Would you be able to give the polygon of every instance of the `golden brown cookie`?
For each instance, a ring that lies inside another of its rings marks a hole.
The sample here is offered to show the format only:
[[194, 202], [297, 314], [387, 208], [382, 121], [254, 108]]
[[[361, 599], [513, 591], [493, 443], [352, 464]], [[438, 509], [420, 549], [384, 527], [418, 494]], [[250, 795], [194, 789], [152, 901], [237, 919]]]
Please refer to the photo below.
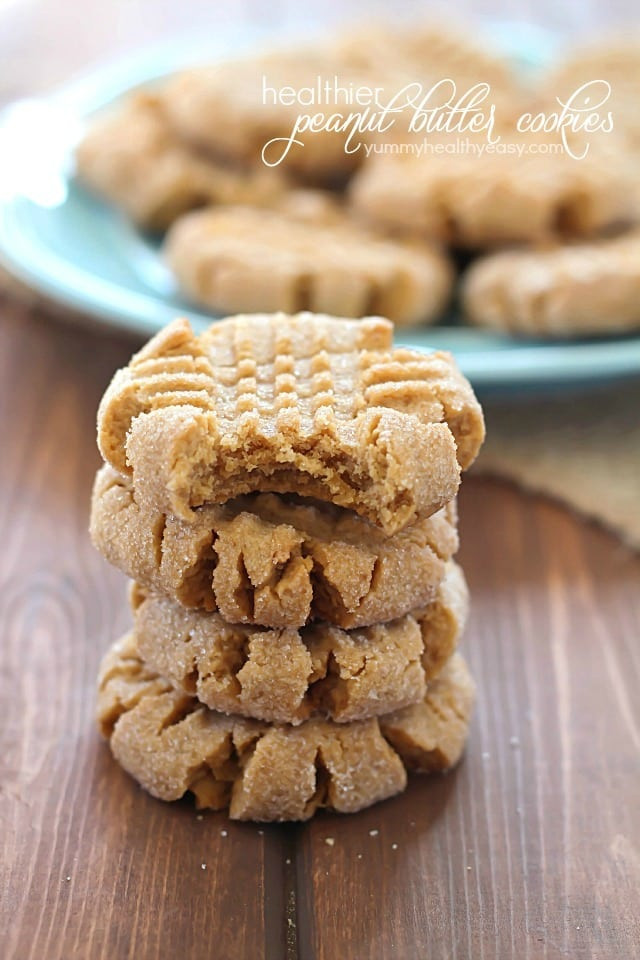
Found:
[[[358, 107], [335, 106], [335, 97], [326, 98], [317, 87], [337, 76], [340, 86], [360, 85], [368, 81], [336, 60], [328, 50], [300, 48], [192, 69], [170, 78], [163, 92], [163, 99], [172, 124], [184, 139], [213, 154], [241, 163], [267, 163], [310, 183], [340, 183], [362, 159], [363, 149], [351, 152], [345, 149], [346, 134], [332, 129], [309, 129], [298, 123], [298, 117], [323, 113], [328, 117], [340, 110], [347, 114]], [[303, 104], [298, 98], [299, 91], [311, 91], [302, 93]]]
[[358, 322], [309, 314], [238, 316], [212, 325], [197, 337], [186, 320], [176, 320], [150, 341], [114, 378], [102, 400], [98, 414], [98, 443], [105, 460], [123, 474], [132, 475], [137, 500], [193, 522], [193, 509], [206, 503], [220, 503], [253, 491], [291, 492], [351, 508], [390, 534], [437, 511], [457, 494], [460, 471], [472, 463], [485, 436], [482, 412], [472, 390], [447, 353], [425, 355], [404, 349], [391, 350], [392, 326], [387, 320], [371, 318]]
[[196, 509], [192, 523], [142, 506], [136, 501], [131, 481], [105, 465], [97, 474], [93, 492], [90, 530], [93, 541], [109, 562], [146, 587], [169, 596], [185, 606], [219, 612], [230, 623], [254, 623], [271, 627], [300, 627], [311, 619], [323, 619], [348, 629], [394, 619], [430, 601], [458, 544], [455, 501], [433, 515], [390, 537], [351, 512], [326, 503], [270, 494], [248, 495], [222, 505], [208, 505]]
[[[512, 244], [592, 237], [637, 218], [638, 212], [629, 202], [629, 192], [633, 183], [633, 173], [625, 159], [605, 149], [606, 145], [602, 142], [592, 148], [584, 159], [577, 160], [565, 153], [495, 153], [479, 156], [473, 153], [431, 155], [420, 157], [405, 155], [375, 157], [362, 168], [351, 184], [351, 202], [354, 213], [379, 229], [387, 229], [398, 235], [413, 235], [462, 247], [479, 249]], [[540, 137], [511, 139], [523, 148], [533, 142], [541, 150]], [[546, 146], [555, 149], [557, 145], [550, 139]]]
[[132, 635], [126, 637], [112, 648], [101, 665], [97, 721], [119, 764], [155, 797], [168, 801], [178, 799], [191, 790], [199, 808], [228, 809], [232, 820], [306, 820], [320, 807], [352, 813], [404, 790], [407, 770], [434, 771], [447, 769], [457, 762], [464, 748], [474, 697], [474, 686], [464, 660], [456, 654], [430, 687], [423, 702], [381, 718], [345, 724], [313, 719], [299, 726], [271, 725], [217, 713], [172, 688], [170, 684], [149, 669], [139, 657]]
[[175, 221], [166, 239], [165, 256], [183, 292], [194, 302], [222, 314], [257, 311], [293, 313], [306, 310], [356, 318], [372, 314], [384, 315], [402, 327], [435, 321], [449, 302], [453, 284], [453, 268], [448, 258], [440, 251], [423, 244], [407, 244], [373, 236], [345, 220], [328, 224], [301, 219], [300, 213], [247, 207], [226, 207], [192, 212]]
[[168, 123], [159, 96], [140, 92], [126, 100], [114, 111], [101, 118], [91, 126], [76, 151], [77, 174], [84, 183], [121, 208], [141, 226], [154, 230], [164, 230], [181, 214], [194, 208], [210, 204], [274, 202], [285, 189], [282, 175], [259, 165], [245, 171], [205, 159], [179, 140]]
[[[633, 31], [603, 37], [571, 51], [551, 69], [541, 85], [541, 96], [557, 110], [561, 109], [558, 99], [586, 117], [586, 97], [593, 110], [603, 117], [610, 111], [613, 121], [613, 132], [623, 137], [629, 149], [636, 153], [640, 148], [640, 116], [637, 103], [640, 99], [640, 33], [637, 28]], [[610, 133], [603, 131], [603, 136], [608, 137]]]
[[297, 724], [318, 713], [342, 723], [387, 713], [424, 698], [425, 684], [438, 674], [455, 649], [466, 618], [469, 595], [461, 568], [451, 561], [444, 580], [430, 604], [393, 621], [346, 632], [322, 621], [300, 628], [268, 629], [228, 624], [218, 614], [187, 610], [173, 601], [135, 586], [131, 593], [135, 615], [134, 630], [138, 650], [143, 660], [180, 690], [198, 699], [212, 709], [267, 721]]
[[463, 300], [466, 313], [472, 323], [496, 330], [533, 336], [569, 336], [620, 332], [640, 327], [640, 230], [616, 238], [588, 244], [564, 246], [542, 251], [506, 251], [477, 260], [468, 271], [463, 283]]
[[[446, 88], [454, 103], [479, 84], [488, 84], [487, 108], [493, 104], [496, 109], [496, 123], [501, 124], [518, 115], [521, 97], [520, 79], [511, 66], [493, 46], [490, 36], [481, 37], [453, 21], [417, 21], [404, 25], [393, 22], [375, 22], [347, 31], [336, 39], [336, 55], [351, 67], [374, 79], [376, 88], [383, 84], [384, 93], [380, 95], [381, 102], [387, 102], [408, 83], [421, 83], [422, 91], [417, 103], [434, 85], [450, 79], [456, 87]], [[408, 137], [399, 135], [399, 127], [407, 133], [407, 125], [397, 122], [379, 137], [381, 142], [397, 139], [406, 142]]]

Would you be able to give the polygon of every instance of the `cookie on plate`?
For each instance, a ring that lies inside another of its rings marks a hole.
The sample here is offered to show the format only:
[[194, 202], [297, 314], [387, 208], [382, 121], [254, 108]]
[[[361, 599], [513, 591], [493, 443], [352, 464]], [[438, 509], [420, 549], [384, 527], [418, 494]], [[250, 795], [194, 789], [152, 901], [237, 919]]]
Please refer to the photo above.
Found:
[[640, 117], [637, 106], [640, 99], [640, 31], [637, 30], [603, 37], [571, 51], [552, 68], [542, 82], [541, 96], [559, 110], [558, 98], [564, 103], [572, 103], [575, 110], [587, 115], [586, 107], [590, 103], [594, 111], [604, 117], [610, 112], [613, 119], [613, 131], [624, 138], [629, 149], [636, 153], [640, 148]]
[[436, 321], [450, 300], [454, 273], [450, 260], [439, 250], [424, 244], [409, 244], [371, 235], [346, 220], [327, 224], [302, 218], [299, 210], [288, 215], [282, 207], [278, 211], [245, 207], [225, 207], [192, 212], [180, 218], [168, 233], [164, 253], [183, 293], [194, 302], [222, 314], [253, 311], [293, 313], [306, 310], [355, 318], [375, 314], [386, 316], [401, 327]]
[[218, 614], [187, 610], [169, 599], [134, 586], [131, 598], [135, 613], [134, 632], [139, 653], [147, 665], [168, 679], [173, 686], [217, 711], [247, 716], [260, 720], [297, 724], [318, 713], [341, 723], [378, 716], [423, 699], [426, 683], [439, 673], [456, 648], [467, 615], [468, 593], [461, 567], [451, 562], [433, 600], [425, 607], [390, 622], [347, 631], [322, 621], [300, 628], [268, 629], [227, 623]]
[[351, 813], [403, 791], [407, 783], [406, 769], [429, 772], [447, 769], [459, 760], [466, 740], [475, 689], [463, 658], [454, 655], [421, 702], [380, 718], [341, 724], [313, 718], [298, 726], [272, 725], [215, 712], [180, 692], [143, 663], [131, 634], [112, 647], [100, 670], [97, 721], [120, 765], [152, 795], [167, 802], [193, 792], [198, 808], [228, 809], [231, 819], [264, 821], [307, 820], [320, 807]]
[[144, 507], [136, 501], [131, 481], [105, 465], [97, 474], [93, 492], [90, 531], [94, 543], [108, 561], [147, 588], [162, 593], [185, 606], [217, 612], [230, 623], [254, 623], [271, 627], [297, 627], [318, 618], [349, 629], [394, 619], [430, 601], [458, 544], [455, 500], [433, 515], [390, 537], [354, 513], [321, 501], [306, 502], [297, 498], [267, 494], [248, 495], [222, 505], [198, 507], [191, 522]]
[[472, 323], [495, 330], [524, 335], [565, 337], [603, 333], [619, 333], [640, 327], [640, 230], [614, 238], [588, 244], [571, 245], [545, 250], [505, 251], [479, 259], [469, 268], [463, 282], [462, 295], [466, 315]]
[[[380, 101], [387, 102], [409, 83], [421, 83], [422, 90], [417, 102], [433, 87], [444, 80], [453, 82], [455, 88], [447, 86], [447, 96], [452, 95], [454, 102], [481, 83], [489, 87], [485, 109], [495, 106], [495, 125], [505, 124], [520, 114], [523, 94], [518, 76], [505, 58], [494, 48], [490, 36], [481, 38], [452, 21], [418, 21], [408, 24], [378, 22], [346, 31], [336, 39], [335, 54], [352, 67], [374, 78], [376, 89], [383, 85]], [[381, 134], [380, 141], [386, 142], [395, 137], [398, 124], [394, 123], [390, 129]]]
[[460, 471], [472, 463], [485, 436], [482, 412], [470, 386], [448, 353], [422, 354], [401, 348], [391, 349], [392, 327], [386, 319], [370, 318], [359, 322], [310, 314], [237, 316], [215, 324], [196, 337], [187, 320], [176, 320], [152, 339], [113, 379], [101, 402], [98, 414], [98, 443], [105, 460], [123, 475], [132, 476], [137, 501], [192, 522], [195, 508], [207, 503], [220, 503], [249, 492], [268, 491], [313, 497], [355, 510], [390, 535], [444, 507], [457, 493]]
[[[355, 214], [379, 229], [385, 229], [401, 236], [413, 235], [465, 248], [482, 249], [512, 244], [542, 242], [592, 237], [638, 219], [637, 204], [629, 202], [635, 174], [625, 158], [607, 149], [603, 140], [592, 148], [584, 159], [575, 160], [549, 139], [545, 146], [561, 152], [487, 153], [480, 155], [470, 151], [421, 157], [408, 155], [380, 156], [367, 163], [351, 183], [351, 203]], [[539, 136], [519, 139], [520, 146], [527, 149], [532, 142], [540, 152]]]
[[259, 165], [243, 170], [206, 160], [180, 141], [169, 125], [159, 95], [140, 93], [129, 97], [115, 110], [97, 120], [90, 128], [76, 150], [76, 168], [81, 181], [125, 211], [138, 225], [151, 230], [163, 231], [180, 215], [196, 207], [221, 203], [271, 203], [286, 189], [282, 175]]
[[322, 85], [337, 77], [341, 87], [358, 86], [367, 81], [334, 58], [329, 50], [317, 47], [281, 51], [277, 53], [214, 64], [189, 70], [170, 78], [163, 90], [163, 100], [172, 124], [182, 138], [213, 155], [244, 164], [266, 163], [311, 184], [341, 184], [362, 159], [363, 149], [352, 152], [345, 148], [347, 134], [321, 124], [319, 129], [308, 130], [297, 123], [299, 116], [323, 113], [328, 117], [342, 109], [323, 94]]

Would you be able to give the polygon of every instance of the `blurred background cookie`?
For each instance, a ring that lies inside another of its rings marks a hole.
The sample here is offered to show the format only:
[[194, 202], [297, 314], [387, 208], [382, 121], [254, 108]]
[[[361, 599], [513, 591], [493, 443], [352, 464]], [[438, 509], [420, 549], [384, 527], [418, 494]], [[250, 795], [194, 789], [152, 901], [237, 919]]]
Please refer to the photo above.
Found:
[[180, 286], [189, 299], [219, 313], [266, 311], [292, 313], [306, 310], [356, 318], [379, 313], [404, 327], [434, 321], [443, 311], [451, 295], [454, 273], [448, 258], [435, 247], [419, 243], [407, 244], [367, 233], [344, 218], [331, 223], [317, 223], [283, 211], [260, 210], [244, 206], [219, 208], [195, 212], [178, 219], [167, 236], [165, 254]]
[[[544, 137], [538, 153], [528, 153], [525, 139], [515, 137], [510, 150], [489, 153], [480, 138], [469, 139], [471, 147], [463, 153], [417, 157], [412, 154], [380, 156], [367, 163], [350, 184], [352, 210], [375, 228], [392, 230], [396, 236], [414, 236], [459, 247], [481, 249], [506, 245], [593, 236], [637, 219], [640, 212], [630, 200], [630, 190], [637, 176], [623, 157], [593, 148], [584, 159], [574, 160], [561, 149], [557, 137]], [[525, 152], [519, 157], [516, 151], [519, 144]], [[474, 142], [484, 153], [472, 151]]]
[[245, 169], [214, 162], [193, 150], [176, 136], [169, 124], [160, 97], [150, 93], [140, 93], [129, 98], [94, 124], [77, 147], [76, 154], [77, 172], [82, 182], [119, 207], [139, 225], [150, 230], [163, 231], [181, 214], [196, 207], [222, 203], [262, 203], [270, 201], [284, 189], [284, 176], [259, 164], [248, 165]]
[[587, 244], [561, 246], [546, 250], [503, 251], [477, 260], [466, 273], [462, 286], [462, 300], [466, 315], [473, 323], [496, 330], [524, 335], [568, 337], [608, 332], [622, 332], [640, 327], [640, 231], [636, 230], [618, 237]]

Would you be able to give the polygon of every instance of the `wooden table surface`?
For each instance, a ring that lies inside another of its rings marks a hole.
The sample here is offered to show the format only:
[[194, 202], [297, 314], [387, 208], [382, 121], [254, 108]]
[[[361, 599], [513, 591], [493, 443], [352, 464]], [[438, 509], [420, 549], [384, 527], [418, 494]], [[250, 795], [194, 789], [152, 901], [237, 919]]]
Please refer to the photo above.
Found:
[[199, 816], [190, 802], [166, 805], [149, 797], [113, 762], [93, 723], [95, 675], [101, 654], [129, 624], [123, 578], [93, 551], [86, 532], [90, 484], [99, 460], [94, 441], [95, 406], [114, 369], [128, 359], [133, 343], [108, 334], [62, 326], [50, 317], [6, 301], [0, 304], [1, 665], [0, 834], [3, 851], [0, 891], [0, 957], [21, 960], [212, 958], [218, 960], [438, 960], [442, 958], [588, 958], [630, 960], [640, 952], [640, 780], [639, 773], [640, 559], [607, 534], [542, 499], [531, 498], [498, 481], [467, 479], [461, 499], [462, 559], [473, 594], [472, 618], [464, 642], [480, 691], [467, 755], [457, 771], [440, 779], [414, 778], [405, 794], [355, 816], [320, 815], [304, 826], [230, 824], [221, 813]]

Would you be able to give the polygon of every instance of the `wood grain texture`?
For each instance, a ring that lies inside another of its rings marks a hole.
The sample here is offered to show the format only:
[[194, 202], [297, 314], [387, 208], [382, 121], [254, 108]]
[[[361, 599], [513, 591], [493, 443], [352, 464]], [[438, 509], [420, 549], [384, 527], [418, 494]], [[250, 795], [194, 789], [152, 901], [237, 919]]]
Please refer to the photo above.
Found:
[[135, 343], [97, 332], [63, 327], [44, 316], [6, 302], [0, 306], [0, 622], [2, 629], [0, 672], [0, 836], [2, 847], [0, 894], [0, 957], [19, 960], [207, 958], [222, 960], [400, 960], [502, 958], [632, 958], [640, 942], [640, 722], [638, 700], [640, 656], [640, 559], [606, 534], [544, 500], [530, 498], [497, 481], [467, 479], [461, 503], [462, 559], [472, 591], [474, 612], [464, 643], [480, 690], [467, 757], [456, 772], [440, 779], [414, 778], [405, 794], [353, 817], [321, 815], [308, 825], [260, 827], [229, 823], [218, 813], [198, 817], [189, 801], [167, 806], [147, 796], [115, 765], [93, 726], [94, 684], [99, 657], [128, 624], [123, 578], [94, 552], [86, 535], [89, 488], [98, 462], [94, 439], [95, 409], [112, 371], [127, 359]]

